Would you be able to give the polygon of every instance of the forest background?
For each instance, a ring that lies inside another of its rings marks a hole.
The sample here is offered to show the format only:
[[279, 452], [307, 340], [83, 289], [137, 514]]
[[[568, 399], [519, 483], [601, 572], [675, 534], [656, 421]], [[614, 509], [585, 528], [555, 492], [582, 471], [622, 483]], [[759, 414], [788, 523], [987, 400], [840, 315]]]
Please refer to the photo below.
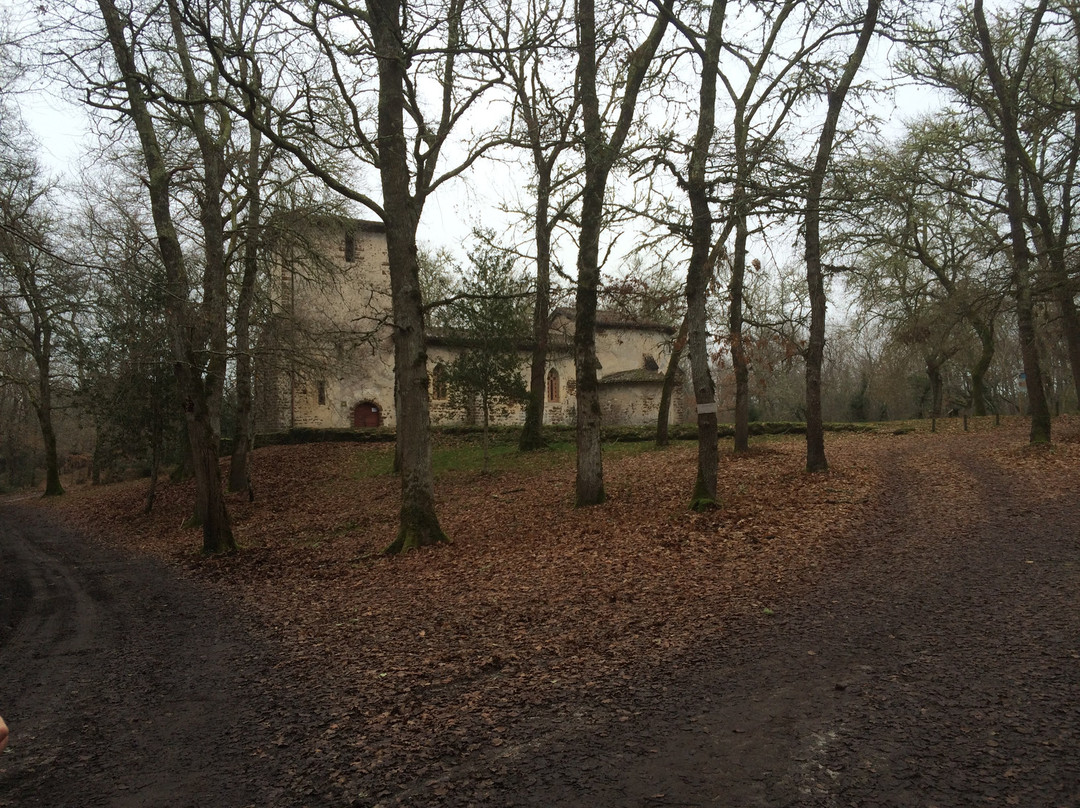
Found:
[[[61, 493], [60, 470], [81, 467], [92, 481], [148, 474], [150, 508], [160, 469], [179, 467], [196, 478], [194, 513], [208, 553], [235, 549], [223, 488], [248, 489], [254, 364], [276, 315], [264, 256], [294, 211], [373, 217], [386, 225], [393, 296], [401, 511], [397, 550], [442, 540], [431, 475], [425, 331], [445, 300], [457, 299], [470, 256], [495, 250], [529, 282], [530, 414], [520, 441], [523, 450], [544, 445], [539, 419], [548, 324], [555, 305], [574, 307], [578, 398], [576, 502], [585, 506], [605, 499], [594, 341], [596, 310], [614, 308], [668, 324], [697, 406], [698, 480], [686, 499], [701, 509], [717, 503], [717, 423], [734, 422], [736, 450], [745, 449], [751, 420], [805, 421], [809, 472], [826, 468], [823, 422], [1021, 413], [1031, 416], [1031, 441], [1050, 441], [1050, 413], [1076, 409], [1080, 361], [1074, 195], [1080, 151], [1080, 11], [1065, 2], [974, 4], [819, 2], [543, 2], [209, 2], [97, 2], [7, 6], [0, 22], [0, 303], [0, 411], [2, 484]], [[46, 84], [83, 105], [89, 130], [78, 169], [62, 175], [45, 168], [31, 127], [33, 88]], [[287, 346], [300, 362], [322, 363], [310, 340]], [[218, 462], [224, 437], [233, 451], [226, 482]], [[470, 247], [459, 250], [462, 229], [479, 224]]]

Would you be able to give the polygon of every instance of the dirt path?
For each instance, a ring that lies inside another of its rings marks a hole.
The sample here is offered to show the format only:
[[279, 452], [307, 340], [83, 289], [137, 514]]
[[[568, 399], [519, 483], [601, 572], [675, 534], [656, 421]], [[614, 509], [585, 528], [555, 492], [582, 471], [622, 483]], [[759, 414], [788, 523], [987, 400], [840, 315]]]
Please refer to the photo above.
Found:
[[441, 774], [419, 777], [402, 791], [349, 778], [348, 738], [317, 759], [341, 761], [330, 771], [308, 767], [308, 732], [330, 694], [301, 696], [273, 670], [273, 649], [233, 616], [236, 606], [150, 562], [113, 557], [34, 520], [32, 509], [0, 509], [0, 703], [13, 725], [12, 751], [0, 757], [0, 806], [290, 806], [294, 805], [535, 806], [1078, 806], [1080, 801], [1080, 506], [1075, 485], [1053, 498], [996, 469], [958, 435], [940, 461], [925, 462], [925, 443], [912, 439], [891, 459], [893, 483], [871, 520], [852, 536], [852, 554], [814, 587], [775, 605], [773, 612], [735, 621], [718, 644], [699, 647], [677, 667], [636, 680], [608, 705], [584, 699], [552, 707], [513, 727], [504, 745], [467, 759], [444, 760]]
[[523, 805], [686, 806], [966, 806], [970, 805], [1079, 806], [1080, 792], [1080, 502], [1069, 496], [1048, 504], [968, 450], [962, 438], [954, 441], [951, 462], [936, 476], [915, 473], [910, 452], [893, 458], [895, 484], [855, 540], [858, 545], [853, 561], [799, 601], [777, 605], [776, 614], [734, 626], [721, 646], [699, 649], [679, 672], [660, 674], [628, 695], [630, 720], [574, 726], [580, 707], [567, 709], [565, 728], [491, 762], [486, 776], [497, 795], [465, 787], [460, 804]]
[[87, 806], [260, 806], [301, 804], [288, 793], [303, 787], [290, 756], [279, 749], [292, 741], [282, 729], [298, 725], [286, 698], [287, 683], [274, 681], [270, 650], [235, 618], [235, 605], [176, 576], [175, 571], [150, 562], [116, 557], [49, 525], [35, 509], [3, 507], [0, 514], [0, 703], [13, 732], [9, 749], [0, 758], [0, 806], [76, 808]]

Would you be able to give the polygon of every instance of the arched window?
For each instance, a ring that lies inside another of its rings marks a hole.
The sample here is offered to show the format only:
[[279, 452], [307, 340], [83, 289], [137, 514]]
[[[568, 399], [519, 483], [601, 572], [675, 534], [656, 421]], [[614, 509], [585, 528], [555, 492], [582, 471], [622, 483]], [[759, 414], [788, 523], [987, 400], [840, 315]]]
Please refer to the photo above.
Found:
[[431, 378], [432, 380], [432, 398], [435, 400], [446, 400], [448, 397], [448, 392], [445, 367], [441, 364], [437, 364], [433, 370]]
[[559, 402], [559, 389], [560, 381], [558, 372], [552, 367], [547, 376], [547, 402]]

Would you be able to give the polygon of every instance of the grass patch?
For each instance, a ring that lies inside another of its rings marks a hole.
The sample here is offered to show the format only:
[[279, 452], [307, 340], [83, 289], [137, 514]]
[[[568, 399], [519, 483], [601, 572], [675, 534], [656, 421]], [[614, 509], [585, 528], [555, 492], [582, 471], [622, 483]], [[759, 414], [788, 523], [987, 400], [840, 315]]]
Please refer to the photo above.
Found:
[[[551, 441], [544, 449], [523, 452], [518, 449], [516, 431], [511, 440], [493, 441], [489, 447], [489, 468], [491, 473], [536, 471], [563, 466], [573, 466], [577, 444], [570, 440]], [[456, 436], [451, 440], [446, 435], [435, 438], [432, 454], [432, 467], [436, 478], [455, 473], [479, 473], [483, 467], [483, 447], [481, 439], [475, 436]], [[664, 450], [647, 441], [603, 443], [604, 458], [616, 458]]]
[[[501, 436], [493, 439], [489, 447], [489, 468], [492, 474], [511, 472], [528, 472], [573, 465], [577, 445], [571, 440], [552, 441], [543, 449], [526, 452], [518, 450], [516, 433], [512, 436]], [[450, 435], [434, 433], [432, 448], [432, 470], [436, 479], [457, 473], [479, 474], [483, 467], [483, 445], [480, 436], [469, 434]], [[393, 474], [394, 446], [389, 444], [358, 453], [352, 473], [354, 479], [374, 478]], [[647, 441], [621, 441], [603, 444], [604, 458], [617, 458], [664, 450]]]
[[391, 474], [393, 470], [394, 454], [394, 443], [389, 443], [372, 448], [368, 451], [357, 452], [355, 456], [355, 466], [352, 471], [352, 478], [361, 479], [379, 477]]
[[[537, 451], [520, 452], [515, 442], [491, 442], [489, 449], [489, 468], [492, 473], [515, 471], [560, 465], [573, 455], [574, 444], [559, 442]], [[451, 445], [447, 445], [442, 441], [437, 441], [432, 453], [432, 469], [437, 478], [451, 473], [464, 472], [479, 473], [483, 467], [483, 446], [481, 441], [467, 438], [460, 438]]]
[[[489, 445], [490, 471], [495, 474], [525, 472], [563, 466], [573, 467], [575, 448], [575, 428], [566, 426], [549, 426], [544, 428], [549, 444], [541, 450], [522, 452], [518, 449], [519, 427], [499, 427], [491, 430]], [[432, 470], [437, 479], [456, 474], [479, 474], [483, 467], [483, 439], [478, 427], [440, 428], [432, 429]], [[388, 431], [358, 437], [357, 433], [346, 430], [298, 431], [289, 435], [287, 443], [347, 439], [369, 441], [366, 451], [358, 452], [352, 474], [353, 479], [375, 478], [392, 474], [394, 454], [393, 433]], [[663, 450], [655, 446], [655, 429], [651, 426], [605, 428], [603, 450], [605, 458], [616, 458]], [[825, 428], [828, 433], [876, 433], [897, 435], [930, 432], [930, 421], [926, 419], [867, 423], [826, 423]], [[805, 424], [800, 422], [754, 422], [749, 426], [754, 445], [763, 446], [805, 435]], [[696, 441], [696, 424], [678, 424], [671, 427], [671, 446]], [[994, 416], [969, 419], [969, 428], [986, 430], [994, 427]], [[963, 427], [960, 419], [938, 419], [938, 431], [959, 431]], [[719, 435], [722, 447], [734, 435], [730, 424], [720, 424]]]

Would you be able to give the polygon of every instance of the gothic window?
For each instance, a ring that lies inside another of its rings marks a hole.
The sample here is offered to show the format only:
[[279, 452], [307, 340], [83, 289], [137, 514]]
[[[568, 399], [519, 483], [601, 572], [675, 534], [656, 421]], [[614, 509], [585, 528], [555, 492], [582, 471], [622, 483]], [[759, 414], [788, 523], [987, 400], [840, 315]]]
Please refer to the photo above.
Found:
[[445, 367], [441, 364], [437, 364], [433, 370], [432, 375], [432, 398], [435, 400], [446, 400], [448, 397], [448, 393]]
[[552, 367], [547, 376], [547, 402], [559, 402], [559, 373]]

